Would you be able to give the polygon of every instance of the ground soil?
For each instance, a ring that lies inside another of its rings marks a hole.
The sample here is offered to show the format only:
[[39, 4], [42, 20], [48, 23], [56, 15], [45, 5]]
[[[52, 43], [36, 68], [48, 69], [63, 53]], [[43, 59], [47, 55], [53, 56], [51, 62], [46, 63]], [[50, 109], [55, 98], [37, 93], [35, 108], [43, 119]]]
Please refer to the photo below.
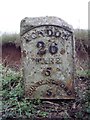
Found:
[[16, 46], [15, 44], [11, 43], [7, 43], [3, 45], [2, 46], [2, 62], [4, 66], [7, 66], [13, 69], [18, 70], [20, 68], [21, 64], [21, 50], [20, 46]]

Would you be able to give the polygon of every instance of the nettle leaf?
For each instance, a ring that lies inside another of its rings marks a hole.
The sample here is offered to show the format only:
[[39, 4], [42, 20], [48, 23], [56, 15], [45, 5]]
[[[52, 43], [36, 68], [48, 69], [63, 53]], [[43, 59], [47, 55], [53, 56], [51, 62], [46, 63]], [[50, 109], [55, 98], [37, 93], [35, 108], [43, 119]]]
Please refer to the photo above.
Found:
[[90, 113], [90, 106], [89, 106], [86, 111], [88, 112], [86, 113]]

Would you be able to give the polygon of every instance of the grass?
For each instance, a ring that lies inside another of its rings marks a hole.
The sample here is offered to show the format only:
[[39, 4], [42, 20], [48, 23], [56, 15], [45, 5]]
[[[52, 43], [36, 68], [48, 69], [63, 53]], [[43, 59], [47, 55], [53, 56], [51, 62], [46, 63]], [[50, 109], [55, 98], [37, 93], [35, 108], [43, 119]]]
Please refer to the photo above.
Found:
[[11, 42], [14, 43], [20, 44], [20, 38], [19, 34], [15, 33], [11, 34], [6, 33], [2, 34], [1, 38], [2, 42], [2, 44]]
[[[0, 76], [3, 78], [1, 79], [0, 80], [1, 82], [2, 80], [2, 90], [0, 91], [3, 97], [2, 99], [2, 103], [0, 102], [2, 105], [2, 117], [5, 118], [29, 118], [35, 116], [37, 113], [35, 105], [37, 105], [41, 103], [42, 102], [38, 99], [34, 100], [27, 99], [29, 98], [24, 97], [24, 88], [22, 74], [22, 70], [21, 70], [18, 72], [13, 71], [9, 68], [7, 67], [3, 67], [0, 63], [0, 74], [2, 71], [2, 74]], [[41, 116], [45, 117], [46, 113], [47, 112], [41, 111], [40, 112], [39, 110], [38, 115]], [[1, 106], [0, 109], [1, 111]]]
[[80, 29], [75, 29], [74, 32], [76, 39], [88, 40], [88, 30]]

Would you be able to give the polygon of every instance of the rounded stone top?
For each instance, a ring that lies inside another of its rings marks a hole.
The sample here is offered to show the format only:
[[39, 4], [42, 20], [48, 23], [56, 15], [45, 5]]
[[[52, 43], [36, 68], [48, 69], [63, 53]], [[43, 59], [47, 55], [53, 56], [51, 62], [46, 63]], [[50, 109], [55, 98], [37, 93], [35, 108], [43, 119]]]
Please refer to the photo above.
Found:
[[59, 26], [68, 30], [72, 32], [74, 31], [72, 26], [70, 25], [66, 22], [60, 18], [51, 16], [47, 16], [45, 17], [34, 17], [30, 18], [32, 17], [28, 18], [30, 17], [25, 17], [25, 18], [21, 20], [20, 29], [21, 36], [22, 35], [27, 31], [33, 28], [34, 27], [44, 25], [54, 25]]

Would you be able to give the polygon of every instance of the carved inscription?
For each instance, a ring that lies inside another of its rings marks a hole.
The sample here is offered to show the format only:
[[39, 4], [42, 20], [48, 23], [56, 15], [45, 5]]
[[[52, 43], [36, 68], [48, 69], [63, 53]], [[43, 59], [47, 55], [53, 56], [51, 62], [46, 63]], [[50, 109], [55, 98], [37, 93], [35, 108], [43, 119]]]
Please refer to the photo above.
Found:
[[68, 95], [72, 95], [72, 91], [61, 81], [60, 80], [58, 81], [59, 80], [55, 81], [51, 79], [49, 80], [45, 80], [47, 81], [42, 80], [38, 82], [37, 82], [29, 88], [30, 90], [29, 96], [30, 95], [31, 97], [33, 93], [36, 89], [38, 87], [42, 85], [48, 84], [52, 84], [53, 86], [53, 84], [62, 88], [67, 94]]
[[29, 33], [25, 36], [24, 37], [26, 41], [26, 42], [30, 42], [32, 39], [36, 39], [42, 37], [50, 37], [61, 38], [67, 40], [68, 40], [71, 35], [71, 33], [62, 29], [61, 28], [61, 31], [59, 27], [51, 26], [45, 26], [41, 29], [43, 30], [39, 30], [39, 29], [36, 31], [34, 31], [29, 34]]
[[[72, 35], [70, 32], [69, 32], [59, 28], [60, 27], [50, 26], [42, 26], [44, 27], [39, 27], [42, 29], [36, 28], [35, 30], [35, 28], [30, 31], [23, 36], [24, 40], [25, 38], [25, 43], [28, 44], [34, 42], [35, 42], [35, 46], [33, 46], [37, 48], [37, 52], [35, 58], [29, 58], [32, 60], [36, 61], [36, 63], [47, 64], [60, 64], [62, 63], [62, 59], [61, 61], [60, 57], [54, 58], [50, 57], [52, 58], [45, 57], [47, 58], [43, 57], [43, 58], [41, 57], [46, 55], [44, 54], [48, 54], [48, 53], [52, 55], [57, 54], [59, 51], [59, 50], [60, 49], [60, 52], [61, 54], [65, 54], [65, 49], [64, 44], [66, 39], [66, 41], [73, 36]], [[59, 38], [62, 45], [62, 48], [60, 48], [58, 47], [60, 47], [58, 44], [58, 40]], [[30, 51], [29, 51], [30, 53], [32, 52]], [[46, 36], [46, 41], [45, 39]], [[48, 42], [47, 40], [48, 37]], [[37, 39], [37, 43], [36, 41]]]
[[26, 95], [30, 97], [31, 98], [37, 98], [39, 97], [43, 99], [44, 98], [51, 98], [49, 99], [58, 98], [60, 99], [64, 98], [66, 99], [73, 98], [74, 95], [73, 88], [73, 47], [72, 42], [73, 36], [72, 32], [62, 27], [53, 25], [41, 25], [43, 26], [38, 26], [34, 27], [30, 30], [29, 30], [21, 36], [22, 44], [23, 56], [23, 60], [25, 76], [25, 83]]
[[62, 62], [60, 58], [43, 58], [37, 57], [39, 58], [31, 58], [31, 60], [36, 62], [36, 64], [62, 64]]

